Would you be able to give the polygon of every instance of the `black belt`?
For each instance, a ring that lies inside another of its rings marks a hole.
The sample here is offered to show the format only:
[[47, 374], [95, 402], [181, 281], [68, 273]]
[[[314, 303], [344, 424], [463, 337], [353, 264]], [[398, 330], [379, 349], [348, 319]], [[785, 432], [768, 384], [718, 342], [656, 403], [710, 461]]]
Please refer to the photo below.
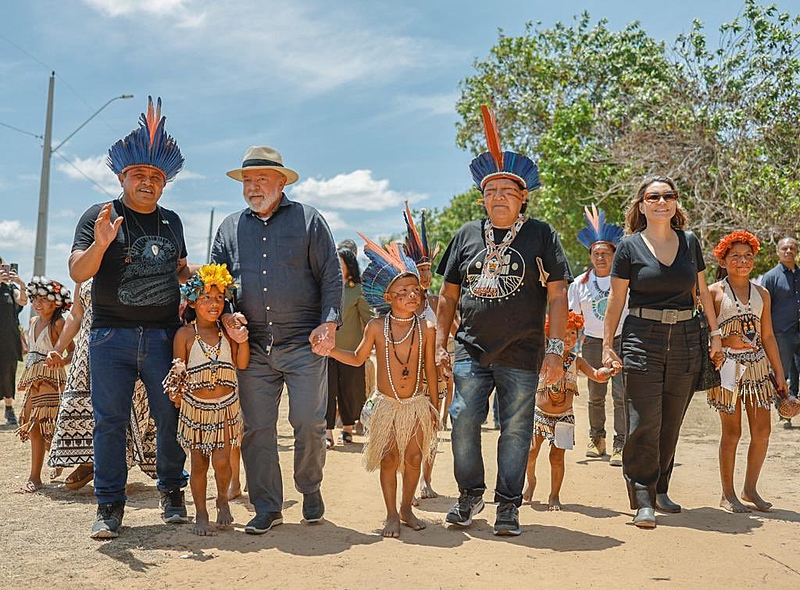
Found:
[[659, 310], [644, 308], [630, 308], [628, 313], [632, 316], [653, 321], [657, 321], [664, 324], [675, 324], [679, 322], [687, 321], [693, 318], [695, 313], [693, 309], [679, 310], [667, 309]]

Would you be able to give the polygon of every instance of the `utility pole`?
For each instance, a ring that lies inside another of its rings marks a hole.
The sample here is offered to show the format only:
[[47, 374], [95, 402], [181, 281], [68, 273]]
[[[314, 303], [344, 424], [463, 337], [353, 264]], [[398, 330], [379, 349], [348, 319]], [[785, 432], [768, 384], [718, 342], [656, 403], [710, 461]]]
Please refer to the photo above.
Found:
[[210, 264], [211, 262], [211, 254], [213, 234], [214, 220], [214, 208], [211, 209], [208, 237], [207, 248], [207, 263]]
[[35, 247], [34, 264], [33, 274], [40, 276], [46, 273], [46, 255], [50, 174], [50, 169], [53, 114], [54, 88], [54, 70], [50, 75], [46, 116], [42, 165], [39, 196], [37, 228]]

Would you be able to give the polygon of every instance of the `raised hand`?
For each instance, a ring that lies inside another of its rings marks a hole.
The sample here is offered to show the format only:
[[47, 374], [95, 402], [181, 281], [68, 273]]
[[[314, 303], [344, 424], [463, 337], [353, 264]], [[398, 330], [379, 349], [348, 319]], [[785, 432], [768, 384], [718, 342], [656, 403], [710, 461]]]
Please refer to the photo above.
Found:
[[112, 203], [107, 203], [102, 206], [94, 225], [94, 233], [95, 243], [100, 247], [104, 249], [108, 247], [116, 238], [119, 228], [125, 219], [121, 216], [111, 222], [110, 217]]

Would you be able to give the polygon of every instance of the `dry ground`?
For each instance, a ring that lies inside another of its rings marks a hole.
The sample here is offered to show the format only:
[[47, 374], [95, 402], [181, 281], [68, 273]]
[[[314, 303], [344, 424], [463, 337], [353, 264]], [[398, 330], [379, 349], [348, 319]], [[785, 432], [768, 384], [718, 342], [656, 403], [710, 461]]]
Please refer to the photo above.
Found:
[[[567, 454], [567, 472], [563, 491], [564, 513], [549, 513], [545, 506], [549, 475], [545, 456], [539, 458], [540, 482], [533, 505], [521, 508], [522, 537], [497, 539], [491, 533], [495, 507], [489, 504], [470, 529], [447, 530], [442, 520], [457, 495], [448, 432], [443, 432], [433, 483], [441, 498], [424, 501], [419, 513], [430, 525], [420, 533], [404, 528], [400, 540], [384, 540], [378, 535], [384, 514], [377, 475], [364, 472], [359, 459], [362, 440], [329, 453], [323, 490], [327, 505], [326, 522], [312, 527], [301, 523], [301, 498], [291, 485], [292, 438], [287, 424], [285, 403], [279, 436], [286, 491], [285, 524], [263, 536], [247, 536], [241, 531], [252, 510], [245, 498], [232, 503], [237, 528], [206, 539], [192, 535], [187, 526], [161, 524], [153, 483], [138, 471], [131, 473], [123, 535], [111, 542], [96, 542], [87, 537], [95, 509], [90, 485], [74, 494], [57, 481], [35, 495], [24, 496], [13, 493], [26, 479], [29, 447], [18, 442], [9, 427], [0, 428], [0, 553], [0, 583], [2, 587], [117, 588], [359, 588], [400, 587], [434, 588], [575, 587], [664, 587], [703, 588], [766, 586], [781, 588], [800, 588], [800, 429], [775, 429], [761, 484], [762, 495], [776, 504], [771, 514], [728, 515], [716, 506], [720, 497], [716, 460], [719, 420], [698, 395], [689, 409], [679, 448], [671, 495], [685, 507], [682, 514], [660, 516], [658, 529], [644, 532], [633, 527], [619, 468], [610, 467], [606, 460], [587, 460], [582, 453], [587, 439], [585, 394], [576, 400], [577, 448]], [[493, 488], [497, 431], [484, 431], [488, 487]], [[744, 461], [745, 436], [738, 461]], [[741, 486], [741, 466], [736, 477]]]

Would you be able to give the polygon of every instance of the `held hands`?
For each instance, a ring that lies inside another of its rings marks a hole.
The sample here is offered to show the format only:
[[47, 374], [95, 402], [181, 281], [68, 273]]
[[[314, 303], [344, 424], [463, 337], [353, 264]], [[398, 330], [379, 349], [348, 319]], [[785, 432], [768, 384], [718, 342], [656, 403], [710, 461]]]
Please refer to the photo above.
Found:
[[246, 326], [247, 321], [244, 315], [238, 312], [233, 313], [226, 313], [221, 316], [221, 321], [225, 329], [227, 334], [232, 340], [238, 344], [240, 344], [248, 340], [249, 336], [249, 332]]
[[540, 386], [551, 386], [556, 384], [564, 376], [563, 359], [556, 354], [549, 353], [545, 355], [539, 375], [539, 380]]
[[326, 322], [314, 329], [309, 336], [309, 341], [312, 347], [312, 351], [317, 354], [323, 356], [328, 356], [335, 345], [335, 336], [336, 324], [332, 322]]
[[57, 368], [62, 367], [66, 365], [66, 355], [55, 350], [49, 351], [45, 361], [46, 366], [50, 368]]
[[612, 378], [618, 371], [607, 367], [603, 367], [596, 370], [596, 376], [600, 382], [605, 382]]
[[102, 207], [94, 224], [94, 239], [96, 244], [105, 250], [115, 239], [120, 226], [123, 222], [124, 217], [120, 216], [112, 222], [110, 221], [111, 203], [106, 203]]
[[724, 351], [722, 351], [721, 336], [716, 335], [711, 337], [710, 344], [709, 355], [717, 370], [719, 370], [725, 359]]
[[614, 376], [622, 369], [622, 361], [612, 347], [603, 346], [602, 361], [605, 368], [612, 370]]
[[452, 374], [452, 368], [450, 364], [451, 361], [450, 356], [445, 346], [437, 345], [435, 353], [435, 360], [439, 376], [445, 379], [449, 379]]

